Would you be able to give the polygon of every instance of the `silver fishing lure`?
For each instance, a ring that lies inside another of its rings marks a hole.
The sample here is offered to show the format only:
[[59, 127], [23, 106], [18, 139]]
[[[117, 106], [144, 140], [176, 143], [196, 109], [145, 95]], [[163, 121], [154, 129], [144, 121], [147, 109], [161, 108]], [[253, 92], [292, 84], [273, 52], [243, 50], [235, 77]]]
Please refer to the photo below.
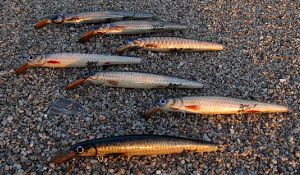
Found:
[[87, 73], [83, 74], [82, 78], [65, 88], [68, 90], [73, 89], [79, 84], [85, 81], [87, 81], [93, 84], [106, 86], [113, 87], [136, 88], [169, 88], [167, 87], [174, 88], [203, 88], [203, 84], [198, 82], [183, 79], [172, 77], [160, 75], [146, 73], [130, 72], [99, 72], [95, 73]]
[[190, 97], [184, 97], [164, 100], [164, 99], [156, 103], [156, 107], [145, 113], [143, 117], [148, 117], [159, 110], [163, 110], [168, 111], [189, 113], [202, 114], [230, 114], [253, 113], [275, 113], [288, 112], [288, 107], [280, 105], [274, 104], [265, 103], [256, 101], [239, 99], [226, 97], [210, 96], [194, 96]]
[[52, 24], [73, 23], [97, 23], [110, 22], [123, 20], [134, 19], [143, 19], [150, 18], [154, 17], [154, 14], [146, 12], [130, 11], [98, 11], [94, 12], [84, 12], [68, 14], [63, 15], [59, 15], [51, 17], [48, 19], [41, 21], [34, 25], [35, 29], [39, 29], [44, 27], [48, 24], [52, 23]]
[[131, 57], [115, 56], [106, 55], [92, 54], [69, 53], [68, 53], [57, 53], [53, 54], [50, 54], [32, 55], [26, 58], [27, 62], [23, 64], [20, 68], [17, 69], [16, 73], [19, 74], [23, 71], [28, 67], [32, 66], [53, 67], [89, 67], [105, 65], [118, 64], [137, 64], [142, 62], [142, 59], [138, 58]]
[[122, 21], [111, 23], [101, 25], [93, 28], [82, 36], [79, 41], [80, 43], [84, 43], [86, 42], [95, 35], [98, 34], [110, 35], [113, 34], [138, 34], [163, 31], [171, 30], [175, 30], [186, 29], [188, 26], [181, 24], [168, 22], [150, 21], [139, 21], [135, 20], [137, 21]]

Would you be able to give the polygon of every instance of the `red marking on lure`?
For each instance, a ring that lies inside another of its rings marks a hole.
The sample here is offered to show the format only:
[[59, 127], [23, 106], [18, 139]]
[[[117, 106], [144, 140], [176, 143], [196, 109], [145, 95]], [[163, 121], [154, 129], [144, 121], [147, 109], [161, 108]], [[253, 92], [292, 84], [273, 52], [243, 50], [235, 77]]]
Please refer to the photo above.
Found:
[[195, 110], [199, 109], [197, 105], [192, 105], [190, 106], [185, 106], [186, 108], [191, 110]]
[[106, 21], [115, 21], [117, 19], [113, 18], [110, 18], [106, 19]]
[[60, 64], [60, 62], [56, 61], [54, 61], [50, 60], [52, 61], [47, 61], [47, 63], [54, 64]]
[[109, 81], [108, 83], [112, 85], [118, 85], [118, 82], [116, 81]]
[[109, 65], [111, 63], [109, 62], [105, 62], [105, 65]]
[[164, 88], [166, 86], [160, 85], [158, 85], [157, 88]]
[[68, 21], [75, 21], [81, 18], [78, 17], [80, 16], [78, 16], [65, 20]]
[[97, 32], [97, 34], [105, 34], [107, 32]]
[[261, 111], [255, 110], [247, 110], [248, 113], [259, 113]]
[[172, 152], [174, 153], [169, 153], [172, 154], [180, 154], [176, 152]]

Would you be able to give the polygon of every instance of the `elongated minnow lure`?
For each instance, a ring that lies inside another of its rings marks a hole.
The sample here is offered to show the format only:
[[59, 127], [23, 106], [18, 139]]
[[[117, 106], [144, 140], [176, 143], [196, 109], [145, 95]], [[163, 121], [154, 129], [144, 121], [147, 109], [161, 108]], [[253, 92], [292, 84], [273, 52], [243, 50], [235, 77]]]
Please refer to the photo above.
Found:
[[156, 103], [156, 107], [147, 112], [142, 116], [148, 117], [159, 110], [171, 111], [176, 112], [192, 113], [201, 114], [230, 114], [253, 113], [275, 113], [288, 112], [288, 107], [280, 105], [260, 102], [248, 100], [244, 100], [232, 98], [225, 97], [211, 96], [195, 96], [191, 97], [184, 97], [164, 100], [164, 99]]
[[160, 75], [146, 73], [130, 72], [102, 72], [92, 73], [86, 72], [88, 73], [83, 74], [81, 79], [73, 83], [65, 88], [68, 90], [73, 89], [82, 82], [87, 81], [93, 84], [106, 86], [111, 87], [137, 88], [168, 88], [166, 87], [175, 88], [203, 88], [203, 84], [198, 82], [183, 79], [172, 77]]
[[148, 38], [140, 38], [126, 41], [127, 44], [123, 47], [117, 50], [116, 52], [121, 52], [129, 48], [138, 48], [144, 50], [156, 51], [165, 52], [174, 52], [195, 51], [212, 51], [223, 50], [224, 46], [219, 44], [218, 44], [187, 39], [174, 37], [152, 37]]
[[128, 11], [98, 11], [94, 12], [85, 12], [69, 14], [53, 16], [48, 19], [38, 22], [34, 27], [35, 29], [39, 29], [44, 27], [48, 24], [53, 23], [51, 24], [72, 23], [97, 23], [110, 22], [123, 20], [134, 19], [143, 19], [150, 18], [154, 17], [154, 14], [146, 12]]
[[79, 143], [73, 146], [68, 151], [61, 152], [54, 156], [51, 160], [52, 163], [59, 163], [75, 156], [98, 156], [121, 155], [129, 156], [140, 155], [155, 155], [168, 154], [191, 153], [203, 152], [218, 151], [218, 145], [214, 143], [205, 141], [189, 139], [173, 137], [166, 136], [136, 135], [134, 136], [125, 136], [92, 140], [84, 142]]
[[57, 53], [55, 54], [48, 54], [36, 55], [32, 55], [26, 58], [27, 62], [22, 65], [21, 67], [16, 70], [16, 74], [19, 74], [28, 67], [31, 66], [54, 67], [88, 67], [105, 65], [116, 64], [137, 64], [142, 62], [142, 59], [138, 58], [129, 57], [117, 56], [102, 55], [94, 54], [90, 54], [68, 53]]
[[186, 29], [188, 26], [181, 24], [168, 22], [150, 21], [120, 21], [118, 22], [117, 22], [106, 24], [101, 25], [93, 28], [82, 36], [79, 41], [80, 43], [84, 43], [86, 42], [96, 34], [102, 34], [106, 35], [117, 34], [138, 34], [163, 31], [171, 30], [175, 30]]

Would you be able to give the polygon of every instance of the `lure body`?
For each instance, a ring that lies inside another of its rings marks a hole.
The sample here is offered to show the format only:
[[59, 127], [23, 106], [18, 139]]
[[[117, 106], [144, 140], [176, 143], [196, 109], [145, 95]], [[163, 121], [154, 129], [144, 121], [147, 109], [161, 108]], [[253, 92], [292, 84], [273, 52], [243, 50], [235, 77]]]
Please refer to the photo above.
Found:
[[157, 106], [161, 107], [160, 110], [180, 112], [190, 113], [205, 114], [228, 114], [249, 113], [271, 113], [288, 112], [288, 107], [280, 105], [260, 102], [249, 100], [244, 100], [232, 98], [225, 97], [211, 96], [201, 96], [197, 97], [196, 96], [192, 97], [186, 97], [163, 100], [157, 102]]
[[58, 163], [65, 160], [70, 158], [69, 154], [70, 155], [75, 156], [75, 155], [82, 156], [97, 156], [120, 155], [126, 155], [130, 156], [137, 155], [153, 155], [168, 154], [189, 153], [204, 152], [213, 151], [217, 151], [218, 145], [211, 142], [196, 140], [173, 137], [163, 136], [135, 135], [137, 136], [126, 136], [110, 138], [100, 139], [93, 140], [79, 143], [71, 147], [71, 148], [68, 154], [64, 154], [60, 153], [52, 158], [51, 162]]
[[171, 30], [175, 30], [186, 29], [188, 26], [181, 24], [167, 22], [151, 21], [120, 21], [118, 22], [110, 23], [95, 27], [90, 31], [86, 33], [81, 37], [79, 41], [83, 43], [89, 40], [93, 35], [98, 34], [110, 35], [113, 34], [138, 34], [155, 32]]
[[46, 20], [44, 20], [36, 24], [34, 28], [39, 29], [45, 26], [50, 23], [56, 24], [67, 23], [97, 23], [110, 22], [122, 20], [135, 19], [143, 19], [150, 18], [154, 17], [154, 14], [146, 12], [128, 11], [98, 11], [94, 12], [85, 12], [69, 14], [53, 16]]
[[128, 41], [127, 45], [126, 45], [115, 52], [120, 52], [125, 50], [129, 48], [138, 48], [144, 50], [156, 51], [165, 52], [174, 52], [195, 51], [212, 51], [223, 50], [224, 46], [219, 44], [218, 44], [187, 39], [174, 37], [152, 37], [148, 38], [139, 38], [134, 40]]
[[178, 88], [203, 88], [203, 84], [198, 82], [183, 79], [172, 77], [160, 75], [144, 73], [132, 72], [99, 72], [91, 74], [87, 73], [86, 72], [87, 75], [83, 78], [73, 83], [66, 88], [67, 89], [73, 89], [73, 87], [84, 81], [87, 81], [93, 84], [106, 86], [111, 87], [137, 88], [165, 88], [169, 87]]
[[[27, 62], [27, 63], [24, 64], [28, 66], [27, 67], [32, 66], [53, 67], [88, 67], [105, 65], [116, 64], [137, 64], [142, 62], [142, 59], [138, 58], [129, 57], [117, 56], [102, 55], [94, 54], [89, 54], [67, 53], [58, 53], [56, 54], [48, 54], [36, 55], [32, 55], [26, 58]], [[18, 74], [22, 72], [26, 67], [24, 69], [22, 65], [16, 72]]]

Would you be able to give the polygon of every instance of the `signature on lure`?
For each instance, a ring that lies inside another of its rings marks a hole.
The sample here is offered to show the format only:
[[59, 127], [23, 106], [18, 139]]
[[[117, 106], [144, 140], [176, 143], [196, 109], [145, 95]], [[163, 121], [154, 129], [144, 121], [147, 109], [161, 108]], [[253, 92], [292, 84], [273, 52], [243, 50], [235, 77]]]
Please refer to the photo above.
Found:
[[198, 82], [172, 77], [160, 75], [144, 73], [134, 72], [99, 72], [95, 73], [86, 73], [82, 75], [80, 79], [65, 88], [68, 90], [74, 89], [78, 85], [85, 81], [89, 82], [93, 84], [106, 86], [111, 87], [137, 88], [148, 88], [146, 89], [153, 88], [203, 88], [203, 84]]
[[32, 55], [26, 58], [26, 62], [20, 67], [16, 70], [16, 74], [20, 74], [23, 71], [28, 67], [32, 66], [53, 67], [85, 67], [100, 66], [104, 65], [123, 64], [137, 64], [142, 62], [142, 59], [138, 58], [131, 57], [115, 56], [106, 55], [94, 54], [90, 54], [68, 53], [56, 53], [54, 54], [50, 54]]
[[175, 37], [151, 37], [149, 38], [144, 38], [132, 39], [125, 41], [126, 45], [116, 51], [117, 52], [121, 52], [127, 49], [132, 48], [136, 48], [144, 50], [156, 51], [165, 52], [172, 52], [203, 51], [213, 51], [224, 50], [224, 45], [200, 41], [188, 39]]
[[134, 135], [132, 136], [123, 136], [111, 138], [97, 139], [79, 143], [73, 146], [68, 150], [61, 152], [54, 156], [51, 160], [52, 163], [59, 163], [75, 156], [97, 156], [120, 155], [130, 156], [139, 155], [150, 155], [171, 154], [190, 153], [203, 152], [218, 151], [218, 145], [214, 143], [205, 141], [190, 139], [181, 138], [175, 137], [152, 135]]
[[280, 105], [260, 102], [249, 100], [244, 100], [232, 98], [225, 97], [211, 96], [195, 96], [193, 97], [185, 97], [163, 100], [156, 102], [156, 107], [150, 110], [143, 115], [145, 117], [149, 117], [153, 114], [160, 110], [188, 113], [203, 114], [228, 114], [251, 113], [275, 113], [288, 112], [288, 107]]
[[35, 29], [39, 29], [44, 27], [48, 24], [53, 23], [51, 24], [72, 23], [96, 23], [109, 22], [122, 20], [133, 19], [141, 19], [150, 18], [154, 17], [154, 14], [146, 12], [130, 11], [98, 11], [94, 12], [84, 12], [69, 14], [53, 16], [48, 19], [38, 22], [34, 27]]

